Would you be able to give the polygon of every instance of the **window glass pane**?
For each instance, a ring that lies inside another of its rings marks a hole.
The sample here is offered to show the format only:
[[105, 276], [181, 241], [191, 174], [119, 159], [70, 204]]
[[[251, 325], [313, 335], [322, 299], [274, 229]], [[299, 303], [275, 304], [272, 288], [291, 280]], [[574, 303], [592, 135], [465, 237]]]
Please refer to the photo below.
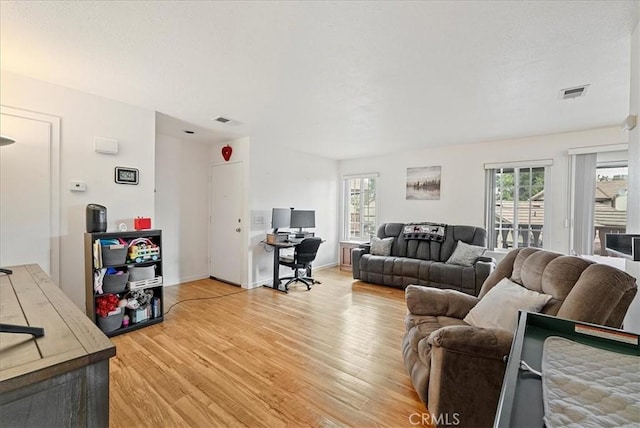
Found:
[[542, 247], [542, 234], [544, 222], [544, 167], [538, 168], [506, 168], [493, 170], [495, 177], [495, 187], [492, 192], [494, 203], [491, 204], [493, 211], [490, 215], [493, 219], [488, 226], [495, 239], [495, 248], [501, 248], [505, 249], [521, 247]]
[[362, 237], [366, 238], [375, 233], [375, 215], [376, 211], [375, 206], [375, 198], [376, 194], [375, 179], [371, 178], [368, 179], [364, 179], [366, 188], [366, 193], [364, 194], [363, 209], [363, 220]]
[[530, 189], [530, 185], [531, 173], [530, 169], [523, 169], [525, 168], [519, 170], [518, 177], [518, 201], [528, 201], [531, 195], [529, 191]]
[[361, 183], [361, 179], [352, 179], [350, 184], [350, 209], [349, 220], [350, 224], [349, 229], [349, 238], [359, 238], [360, 222], [360, 216], [361, 214], [360, 209], [361, 189], [360, 187]]
[[369, 239], [370, 235], [375, 234], [376, 222], [376, 179], [372, 177], [362, 177], [360, 178], [345, 179], [346, 184], [345, 188], [349, 190], [345, 194], [346, 215], [347, 215], [345, 235], [345, 239], [365, 240]]
[[500, 196], [496, 199], [501, 200], [513, 201], [514, 191], [514, 169], [502, 169], [496, 171], [497, 194]]
[[628, 173], [628, 166], [619, 166], [617, 167], [596, 167], [596, 184], [594, 202], [594, 243], [593, 248], [594, 254], [606, 256], [608, 254], [604, 245], [604, 238], [606, 233], [626, 233], [626, 227], [627, 195], [628, 187], [627, 183]]

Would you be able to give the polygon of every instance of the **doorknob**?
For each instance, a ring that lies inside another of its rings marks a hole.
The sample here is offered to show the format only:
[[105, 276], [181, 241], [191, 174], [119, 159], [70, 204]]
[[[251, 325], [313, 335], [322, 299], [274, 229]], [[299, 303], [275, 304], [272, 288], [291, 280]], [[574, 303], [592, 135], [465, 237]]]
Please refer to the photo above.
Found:
[[235, 231], [237, 232], [241, 232], [241, 228], [236, 228]]

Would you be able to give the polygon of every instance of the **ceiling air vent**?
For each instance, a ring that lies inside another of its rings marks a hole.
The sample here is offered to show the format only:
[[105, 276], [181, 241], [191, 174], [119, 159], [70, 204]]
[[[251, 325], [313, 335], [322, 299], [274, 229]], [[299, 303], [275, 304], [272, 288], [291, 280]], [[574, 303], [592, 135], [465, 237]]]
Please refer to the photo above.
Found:
[[575, 87], [562, 89], [559, 96], [560, 99], [573, 99], [585, 96], [589, 85], [583, 85]]
[[213, 121], [230, 126], [237, 126], [242, 124], [243, 123], [239, 121], [231, 118], [220, 116], [210, 119]]

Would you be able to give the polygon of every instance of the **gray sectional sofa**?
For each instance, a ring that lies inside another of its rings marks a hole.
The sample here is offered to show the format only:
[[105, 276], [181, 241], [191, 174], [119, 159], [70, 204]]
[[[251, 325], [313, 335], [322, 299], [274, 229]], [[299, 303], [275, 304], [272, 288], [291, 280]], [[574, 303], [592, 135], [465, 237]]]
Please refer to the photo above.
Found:
[[394, 237], [389, 256], [369, 254], [370, 247], [364, 246], [352, 250], [352, 270], [354, 279], [404, 289], [410, 284], [414, 284], [461, 291], [470, 295], [477, 296], [484, 281], [495, 268], [496, 263], [493, 258], [479, 256], [472, 266], [464, 266], [446, 263], [453, 253], [459, 241], [475, 246], [486, 247], [486, 232], [483, 228], [459, 225], [446, 225], [443, 236], [435, 237], [439, 239], [426, 239], [407, 234], [404, 223], [385, 223], [378, 228], [377, 237], [382, 238]]

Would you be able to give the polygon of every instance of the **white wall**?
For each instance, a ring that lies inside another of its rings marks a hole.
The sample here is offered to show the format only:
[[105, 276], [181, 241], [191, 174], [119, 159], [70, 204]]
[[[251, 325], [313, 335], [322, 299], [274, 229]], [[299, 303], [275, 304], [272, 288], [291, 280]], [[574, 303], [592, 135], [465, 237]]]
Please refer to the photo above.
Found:
[[[85, 306], [84, 260], [83, 237], [85, 230], [85, 206], [91, 202], [107, 206], [108, 230], [115, 230], [119, 222], [124, 221], [132, 228], [133, 218], [137, 216], [154, 216], [154, 168], [155, 112], [148, 110], [3, 71], [0, 76], [0, 104], [61, 117], [60, 259], [60, 288], [83, 311]], [[136, 186], [114, 184], [114, 166], [133, 167], [139, 169], [140, 184]], [[93, 140], [95, 136], [113, 138], [119, 141], [120, 152], [116, 155], [94, 153]], [[67, 191], [69, 180], [81, 180], [87, 183], [87, 192]]]
[[630, 103], [629, 114], [636, 115], [639, 122], [633, 130], [629, 132], [629, 189], [627, 225], [627, 233], [640, 233], [640, 24], [638, 24], [632, 34], [631, 47], [631, 80]]
[[163, 282], [165, 286], [191, 281], [208, 277], [208, 218], [209, 214], [208, 193], [208, 160], [210, 147], [208, 144], [181, 139], [159, 133], [156, 137], [156, 161], [155, 216], [152, 226], [163, 230]]
[[[627, 216], [627, 233], [640, 234], [640, 123], [636, 128], [629, 132], [629, 178]], [[631, 73], [630, 114], [640, 116], [640, 24], [637, 24], [632, 34], [631, 47]], [[640, 333], [640, 294], [637, 294], [629, 309], [624, 322], [625, 328]], [[630, 260], [626, 260], [626, 271], [635, 277], [640, 287], [640, 262]]]
[[[3, 71], [1, 77], [2, 87], [0, 102], [4, 105], [61, 117], [61, 158], [60, 287], [80, 308], [84, 309], [83, 235], [85, 231], [85, 208], [88, 203], [100, 203], [108, 208], [108, 231], [115, 231], [119, 222], [125, 222], [131, 230], [135, 216], [152, 217], [152, 226], [163, 230], [163, 273], [166, 285], [208, 276], [208, 225], [209, 203], [208, 173], [211, 165], [223, 162], [220, 153], [221, 143], [206, 146], [190, 145], [173, 137], [158, 134], [156, 147], [155, 112]], [[245, 209], [247, 225], [244, 237], [247, 243], [243, 285], [252, 287], [270, 281], [272, 274], [271, 254], [266, 253], [259, 243], [270, 229], [271, 208], [282, 206], [316, 210], [316, 235], [326, 239], [319, 252], [315, 268], [337, 264], [337, 221], [338, 181], [336, 161], [314, 157], [260, 141], [250, 147], [249, 138], [229, 142], [234, 150], [232, 161], [243, 161], [246, 180]], [[114, 166], [136, 167], [140, 172], [140, 184], [136, 186], [118, 185], [113, 182]], [[119, 139], [120, 151], [117, 155], [98, 154], [93, 151], [93, 140], [95, 136]], [[69, 180], [81, 180], [87, 182], [87, 191], [82, 193], [66, 191]], [[263, 215], [264, 224], [254, 224], [253, 219]], [[157, 200], [153, 195], [157, 185]]]
[[[577, 147], [624, 143], [628, 139], [619, 127], [612, 127], [576, 132], [439, 148], [418, 150], [386, 156], [340, 161], [340, 175], [376, 172], [380, 173], [378, 184], [378, 224], [386, 222], [401, 222], [430, 221], [451, 224], [464, 224], [484, 227], [485, 198], [484, 183], [485, 178], [484, 163], [542, 159], [553, 159], [553, 165], [547, 178], [551, 192], [545, 195], [545, 214], [550, 220], [550, 230], [545, 232], [545, 244], [549, 249], [567, 253], [569, 249], [569, 230], [563, 224], [568, 215], [568, 177], [569, 159], [566, 150]], [[435, 166], [442, 166], [441, 200], [411, 201], [405, 199], [406, 168], [412, 167]]]
[[[275, 207], [294, 207], [298, 209], [315, 210], [316, 222], [315, 235], [324, 239], [319, 249], [314, 268], [337, 265], [338, 255], [338, 234], [337, 230], [338, 220], [338, 161], [313, 156], [281, 147], [255, 137], [251, 138], [251, 164], [250, 177], [249, 214], [251, 222], [249, 241], [250, 273], [250, 283], [255, 286], [270, 282], [272, 278], [272, 253], [268, 253], [260, 243], [271, 230], [271, 209]], [[264, 217], [264, 224], [255, 224], [256, 217]], [[282, 274], [291, 274], [291, 269], [282, 268]]]

